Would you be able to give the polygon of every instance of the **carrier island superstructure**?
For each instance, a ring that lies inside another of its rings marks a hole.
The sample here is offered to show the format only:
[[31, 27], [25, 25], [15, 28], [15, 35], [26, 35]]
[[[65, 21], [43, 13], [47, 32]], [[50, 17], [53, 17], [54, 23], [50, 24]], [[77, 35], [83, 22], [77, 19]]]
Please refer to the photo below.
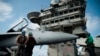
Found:
[[[81, 38], [82, 36], [83, 38], [86, 37], [87, 33], [86, 28], [86, 20], [85, 16], [86, 2], [85, 0], [51, 0], [50, 7], [46, 9], [41, 9], [41, 12], [37, 12], [35, 11], [31, 12], [27, 15], [30, 20], [35, 23], [37, 23], [41, 25], [41, 27], [45, 28], [46, 30], [53, 31], [61, 31], [77, 35]], [[64, 43], [54, 44], [49, 45], [48, 52], [48, 56], [77, 56], [77, 51], [75, 42], [76, 42], [74, 39], [73, 41], [69, 41]]]

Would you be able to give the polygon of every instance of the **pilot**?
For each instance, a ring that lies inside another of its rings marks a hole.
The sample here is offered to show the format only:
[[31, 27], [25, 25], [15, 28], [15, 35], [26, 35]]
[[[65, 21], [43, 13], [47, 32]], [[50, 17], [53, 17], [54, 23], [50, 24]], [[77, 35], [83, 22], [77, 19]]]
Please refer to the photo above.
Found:
[[25, 31], [22, 31], [22, 35], [19, 35], [16, 40], [18, 48], [16, 55], [17, 56], [24, 56], [24, 54], [25, 44], [24, 44], [26, 40]]
[[25, 56], [32, 56], [32, 51], [34, 47], [34, 46], [36, 43], [36, 42], [31, 32], [29, 32], [27, 39], [25, 42], [26, 47], [25, 48]]

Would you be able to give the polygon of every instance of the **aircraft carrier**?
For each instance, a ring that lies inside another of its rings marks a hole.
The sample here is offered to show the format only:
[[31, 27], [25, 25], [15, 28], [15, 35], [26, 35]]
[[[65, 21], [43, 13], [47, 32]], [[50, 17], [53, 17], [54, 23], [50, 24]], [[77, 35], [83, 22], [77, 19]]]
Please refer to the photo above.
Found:
[[[36, 22], [40, 25], [47, 30], [52, 31], [60, 31], [69, 33], [77, 35], [81, 38], [81, 37], [84, 38], [85, 38], [87, 34], [86, 27], [86, 20], [85, 16], [86, 2], [85, 0], [51, 0], [50, 7], [46, 9], [41, 9], [41, 12], [37, 12], [35, 11], [31, 12], [27, 15], [28, 17], [31, 21], [32, 22], [36, 23]], [[76, 41], [77, 40], [72, 40], [74, 41], [69, 41], [64, 43], [54, 44], [49, 45], [48, 52], [48, 56], [77, 56]]]

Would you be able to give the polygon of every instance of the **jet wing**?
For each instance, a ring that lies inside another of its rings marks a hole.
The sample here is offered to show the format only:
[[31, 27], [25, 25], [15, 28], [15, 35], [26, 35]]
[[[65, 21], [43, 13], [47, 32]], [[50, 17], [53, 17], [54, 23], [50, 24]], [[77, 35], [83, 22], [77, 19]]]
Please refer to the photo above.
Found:
[[21, 32], [10, 32], [8, 33], [4, 33], [0, 34], [0, 47], [7, 46], [7, 47], [10, 46], [15, 45], [16, 41], [15, 40], [17, 36], [21, 34]]

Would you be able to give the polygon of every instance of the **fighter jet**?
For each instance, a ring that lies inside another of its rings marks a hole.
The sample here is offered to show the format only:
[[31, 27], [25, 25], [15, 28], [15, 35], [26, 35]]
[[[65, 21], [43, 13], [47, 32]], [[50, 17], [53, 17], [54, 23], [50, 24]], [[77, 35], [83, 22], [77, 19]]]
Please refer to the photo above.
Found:
[[[26, 33], [26, 37], [30, 31], [33, 35], [34, 40], [35, 38], [36, 44], [37, 45], [41, 45], [48, 44], [46, 45], [51, 44], [57, 43], [64, 42], [71, 40], [77, 39], [79, 37], [77, 36], [72, 34], [61, 32], [57, 32], [49, 31], [35, 30], [29, 29], [25, 31]], [[8, 32], [0, 34], [0, 48], [3, 48], [1, 47], [5, 48], [9, 47], [16, 46], [16, 40], [17, 36], [22, 34], [22, 32], [20, 31], [15, 31], [12, 29], [11, 28]], [[20, 28], [20, 30], [21, 30], [27, 26], [28, 25], [27, 23], [24, 27]], [[13, 27], [13, 28], [18, 25], [18, 24]], [[22, 22], [22, 21], [21, 20], [21, 22]]]
[[[65, 42], [71, 40], [77, 39], [79, 37], [77, 36], [72, 34], [61, 32], [45, 31], [43, 30], [44, 31], [40, 30], [35, 30], [29, 29], [25, 31], [26, 33], [26, 37], [30, 31], [32, 33], [34, 38], [36, 42], [36, 45], [40, 45], [49, 44], [56, 43]], [[8, 32], [0, 34], [0, 47], [6, 47], [15, 46], [16, 44], [16, 40], [17, 36], [23, 34], [21, 32], [23, 28], [25, 28], [28, 24], [27, 20], [25, 19], [24, 19], [27, 23], [24, 27], [20, 28], [20, 32], [19, 29], [16, 31], [13, 30], [13, 28], [20, 24], [22, 22], [24, 21], [22, 21], [13, 27], [12, 26], [12, 30], [11, 28]]]

